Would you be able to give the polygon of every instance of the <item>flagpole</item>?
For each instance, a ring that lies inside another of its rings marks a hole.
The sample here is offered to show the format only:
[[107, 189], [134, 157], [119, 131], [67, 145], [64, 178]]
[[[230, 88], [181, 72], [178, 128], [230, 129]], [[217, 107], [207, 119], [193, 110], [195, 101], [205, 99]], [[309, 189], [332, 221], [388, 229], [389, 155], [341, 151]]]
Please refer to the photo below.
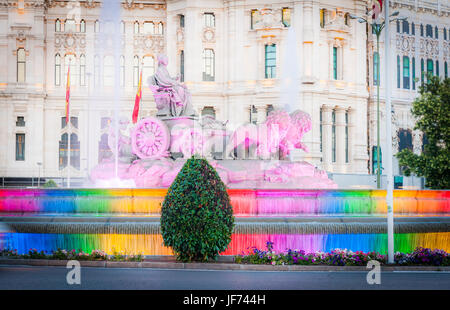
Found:
[[[66, 122], [68, 125], [68, 159], [67, 164], [68, 162], [67, 171], [67, 188], [70, 188], [70, 183], [71, 177], [70, 173], [71, 157], [71, 132], [70, 111], [70, 67], [71, 59], [69, 59], [69, 63], [67, 76], [66, 81], [66, 110], [67, 108], [66, 115]], [[68, 94], [68, 90], [69, 92], [69, 97]]]

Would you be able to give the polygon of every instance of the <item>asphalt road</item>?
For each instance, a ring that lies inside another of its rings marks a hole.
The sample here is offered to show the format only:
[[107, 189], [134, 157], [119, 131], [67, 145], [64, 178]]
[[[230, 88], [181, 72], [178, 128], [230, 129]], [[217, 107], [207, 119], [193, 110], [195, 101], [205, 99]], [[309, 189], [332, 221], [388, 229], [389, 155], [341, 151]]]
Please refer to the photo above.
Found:
[[369, 285], [366, 280], [367, 272], [292, 272], [228, 271], [186, 270], [174, 270], [135, 268], [101, 268], [87, 267], [81, 268], [81, 284], [67, 284], [66, 277], [70, 270], [63, 267], [12, 266], [2, 265], [0, 269], [0, 290], [19, 289], [43, 290], [50, 289], [86, 289], [155, 290], [238, 290], [246, 289], [253, 290], [294, 290], [363, 289], [372, 290], [376, 289], [393, 290], [421, 290], [450, 289], [450, 272], [381, 272], [381, 284], [375, 284]]

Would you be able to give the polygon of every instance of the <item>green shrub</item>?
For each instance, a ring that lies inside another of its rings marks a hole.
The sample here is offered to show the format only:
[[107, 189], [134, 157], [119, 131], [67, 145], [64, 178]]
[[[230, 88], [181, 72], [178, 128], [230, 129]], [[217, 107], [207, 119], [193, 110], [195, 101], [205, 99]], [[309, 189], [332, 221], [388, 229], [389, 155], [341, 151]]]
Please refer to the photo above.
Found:
[[226, 250], [230, 242], [234, 224], [233, 210], [224, 184], [215, 170], [204, 158], [192, 157], [187, 160], [169, 189], [162, 205], [161, 218], [161, 229], [164, 245], [172, 248], [179, 261], [205, 261], [216, 258], [219, 253]]
[[57, 184], [54, 182], [56, 181], [54, 181], [50, 179], [51, 180], [49, 180], [42, 186], [45, 188], [52, 188], [57, 187]]

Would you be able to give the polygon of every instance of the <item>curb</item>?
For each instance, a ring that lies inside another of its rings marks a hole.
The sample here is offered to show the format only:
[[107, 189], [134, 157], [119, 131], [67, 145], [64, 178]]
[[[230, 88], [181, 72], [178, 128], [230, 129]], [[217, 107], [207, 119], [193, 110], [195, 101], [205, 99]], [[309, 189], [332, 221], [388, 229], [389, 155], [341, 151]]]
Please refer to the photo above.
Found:
[[[335, 272], [338, 271], [342, 272], [355, 271], [367, 271], [368, 269], [364, 266], [344, 266], [298, 265], [268, 265], [246, 264], [224, 263], [193, 263], [171, 262], [151, 261], [133, 262], [99, 261], [79, 261], [81, 267], [121, 268], [144, 268], [167, 269], [204, 270], [224, 270], [269, 271], [331, 271]], [[41, 266], [66, 266], [68, 260], [25, 259], [24, 259], [0, 259], [0, 265], [18, 265]], [[450, 272], [450, 266], [381, 266], [381, 271], [387, 272], [400, 271], [433, 271]]]

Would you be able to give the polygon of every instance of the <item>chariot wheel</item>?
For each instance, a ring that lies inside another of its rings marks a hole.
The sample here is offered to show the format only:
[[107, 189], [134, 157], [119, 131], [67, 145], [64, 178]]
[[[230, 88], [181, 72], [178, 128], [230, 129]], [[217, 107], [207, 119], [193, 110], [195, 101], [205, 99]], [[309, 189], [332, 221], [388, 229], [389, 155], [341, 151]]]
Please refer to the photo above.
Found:
[[133, 152], [141, 159], [150, 159], [168, 156], [168, 150], [170, 143], [170, 134], [166, 125], [160, 120], [156, 118], [151, 117], [140, 120], [132, 131], [131, 140]]

